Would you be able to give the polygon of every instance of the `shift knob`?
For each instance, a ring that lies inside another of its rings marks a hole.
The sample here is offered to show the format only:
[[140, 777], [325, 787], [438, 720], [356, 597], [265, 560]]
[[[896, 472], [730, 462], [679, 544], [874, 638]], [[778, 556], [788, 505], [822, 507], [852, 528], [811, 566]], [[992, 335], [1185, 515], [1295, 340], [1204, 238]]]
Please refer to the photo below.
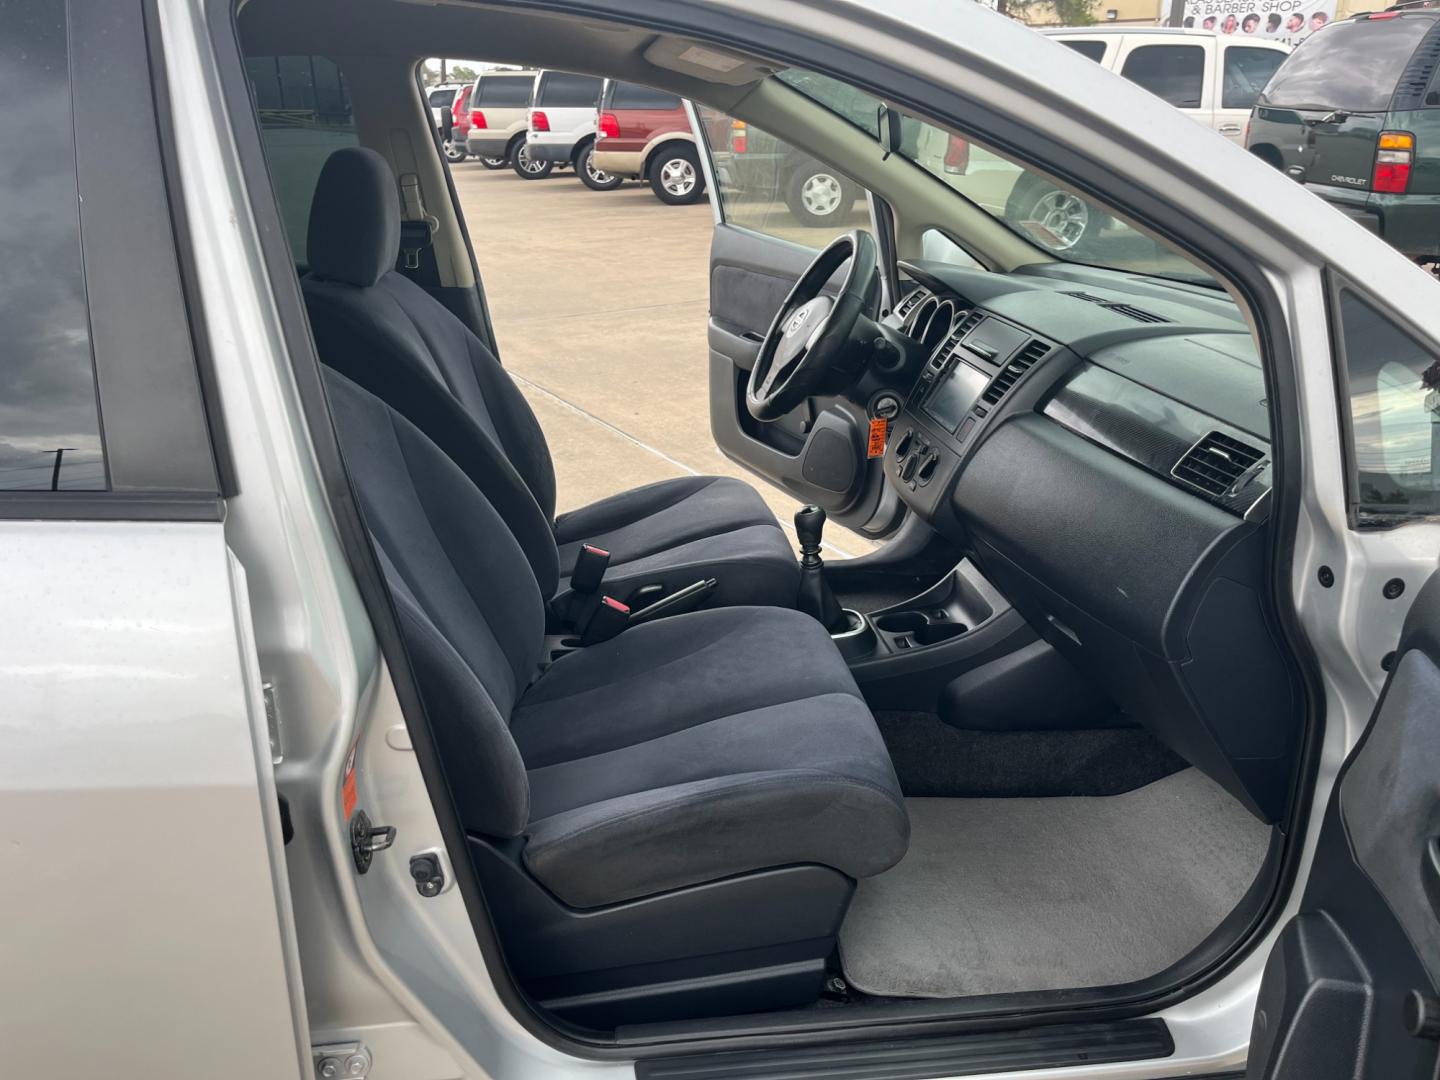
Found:
[[801, 546], [802, 554], [818, 554], [821, 548], [823, 530], [827, 515], [823, 508], [810, 503], [797, 511], [794, 518], [795, 529]]

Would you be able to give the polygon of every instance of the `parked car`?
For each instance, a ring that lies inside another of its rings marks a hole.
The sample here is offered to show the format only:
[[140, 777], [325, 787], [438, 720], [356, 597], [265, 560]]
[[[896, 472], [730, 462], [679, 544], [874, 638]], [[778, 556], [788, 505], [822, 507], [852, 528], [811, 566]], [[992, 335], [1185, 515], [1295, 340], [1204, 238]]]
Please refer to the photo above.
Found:
[[449, 138], [444, 143], [445, 156], [452, 164], [464, 161], [468, 155], [468, 133], [471, 127], [469, 104], [474, 84], [464, 84], [456, 94], [450, 107], [451, 121]]
[[524, 151], [529, 107], [533, 97], [535, 79], [539, 72], [532, 70], [498, 70], [485, 72], [478, 77], [472, 90], [470, 105], [470, 129], [467, 135], [467, 150], [487, 167], [494, 169], [516, 164], [523, 158], [528, 168], [528, 157]]
[[[1029, 1080], [1427, 1080], [1440, 1058], [1440, 311], [1434, 280], [1397, 251], [1241, 148], [1175, 119], [1169, 106], [979, 3], [536, 0], [8, 0], [0, 51], [0, 197], [0, 341], [0, 1072], [6, 1080], [687, 1080], [1025, 1077]], [[536, 67], [579, 62], [730, 110], [852, 177], [884, 212], [827, 236], [794, 229], [776, 192], [745, 225], [699, 138], [716, 214], [706, 255], [646, 242], [678, 287], [636, 297], [610, 231], [555, 217], [525, 223], [535, 244], [476, 260], [497, 238], [469, 228], [413, 76], [417, 56], [453, 41], [483, 42]], [[953, 134], [1047, 175], [1113, 217], [1103, 245], [1058, 254], [946, 186]], [[638, 445], [659, 424], [696, 435], [692, 462], [729, 458], [726, 477], [624, 462], [616, 436]], [[589, 309], [554, 302], [540, 248], [598, 282]], [[864, 559], [822, 560], [826, 518], [883, 545]], [[536, 323], [524, 364], [502, 365], [493, 314]], [[610, 391], [601, 414], [553, 409], [566, 374]], [[740, 469], [800, 500], [793, 540]], [[693, 333], [657, 333], [653, 304], [691, 313]], [[554, 456], [530, 400], [564, 425], [568, 454]], [[971, 261], [926, 258], [930, 231]]]
[[[1243, 143], [1245, 122], [1263, 86], [1289, 55], [1289, 47], [1281, 42], [1237, 38], [1200, 29], [1113, 27], [1042, 29], [1044, 34], [1158, 96], [1186, 116], [1238, 144]], [[1070, 193], [1033, 173], [1017, 182], [1013, 170], [978, 148], [960, 168], [947, 168], [947, 178], [969, 198], [988, 207], [1003, 207], [1007, 218], [1027, 223], [1051, 250], [1066, 250], [1088, 243], [1105, 228], [1110, 219]]]
[[536, 80], [533, 102], [529, 110], [526, 143], [527, 161], [523, 167], [517, 159], [515, 166], [517, 173], [527, 179], [539, 179], [548, 175], [554, 167], [579, 167], [580, 156], [593, 143], [596, 131], [597, 107], [604, 80], [598, 77], [558, 71], [542, 71]]
[[447, 158], [453, 162], [463, 160], [464, 154], [462, 150], [456, 158], [455, 136], [453, 131], [454, 117], [453, 109], [456, 100], [466, 84], [458, 83], [443, 83], [431, 87], [427, 92], [427, 101], [437, 130], [440, 134]]
[[817, 229], [834, 228], [849, 217], [863, 189], [839, 170], [746, 121], [706, 109], [700, 114], [713, 152], [713, 167], [722, 184], [738, 194], [749, 193], [765, 198], [777, 192], [792, 217], [803, 226]]
[[704, 195], [705, 186], [694, 135], [683, 99], [672, 93], [628, 82], [609, 80], [601, 101], [595, 143], [590, 157], [582, 160], [582, 178], [594, 188], [598, 184], [585, 177], [591, 168], [611, 179], [614, 187], [625, 179], [646, 179], [659, 200], [672, 205], [693, 203]]
[[1440, 11], [1420, 6], [1362, 14], [1334, 23], [1304, 41], [1274, 75], [1256, 103], [1245, 142], [1250, 151], [1291, 176], [1351, 218], [1416, 260], [1433, 263], [1440, 258], [1440, 47]]

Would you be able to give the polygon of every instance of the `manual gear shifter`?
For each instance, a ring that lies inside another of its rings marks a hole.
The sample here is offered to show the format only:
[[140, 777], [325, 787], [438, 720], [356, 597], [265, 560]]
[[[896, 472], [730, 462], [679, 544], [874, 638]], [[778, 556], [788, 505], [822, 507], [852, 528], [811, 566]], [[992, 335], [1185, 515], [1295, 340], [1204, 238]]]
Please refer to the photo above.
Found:
[[826, 514], [823, 508], [811, 503], [798, 510], [793, 521], [800, 542], [801, 560], [801, 577], [797, 601], [799, 610], [812, 616], [832, 633], [844, 630], [847, 625], [847, 617], [836, 599], [824, 574], [824, 564], [821, 555], [821, 543]]

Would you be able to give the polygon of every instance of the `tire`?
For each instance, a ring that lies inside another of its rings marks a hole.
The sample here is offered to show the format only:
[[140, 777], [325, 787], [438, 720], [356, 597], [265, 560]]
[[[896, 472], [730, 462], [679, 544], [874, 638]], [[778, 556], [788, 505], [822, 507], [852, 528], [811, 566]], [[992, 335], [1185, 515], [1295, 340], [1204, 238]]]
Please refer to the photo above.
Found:
[[705, 189], [705, 183], [695, 148], [687, 143], [678, 143], [662, 148], [652, 156], [648, 170], [648, 179], [654, 193], [659, 200], [668, 205], [691, 205], [703, 196]]
[[608, 191], [619, 187], [623, 182], [623, 177], [617, 174], [612, 174], [594, 169], [592, 162], [594, 146], [593, 141], [585, 144], [576, 156], [575, 171], [584, 185], [595, 191]]
[[829, 168], [814, 162], [793, 170], [785, 184], [783, 194], [784, 200], [793, 217], [803, 226], [812, 228], [831, 227], [848, 217], [858, 194], [855, 186]]
[[444, 153], [447, 160], [452, 164], [457, 164], [467, 159], [468, 152], [465, 148], [450, 140], [444, 144]]
[[510, 156], [511, 166], [515, 173], [523, 179], [530, 180], [538, 180], [548, 177], [553, 170], [555, 163], [548, 161], [537, 161], [530, 158], [527, 145], [523, 140], [518, 140]]
[[1044, 226], [1044, 231], [1035, 233], [1020, 229], [1043, 247], [1057, 253], [1064, 253], [1086, 245], [1097, 237], [1109, 220], [1107, 216], [1078, 197], [1043, 180], [1036, 179], [1017, 186], [1007, 202], [1004, 216], [1006, 221], [1017, 227], [1023, 222], [1034, 221]]
[[498, 170], [506, 168], [510, 165], [510, 159], [508, 155], [497, 157], [483, 157], [478, 159], [485, 168], [491, 170]]

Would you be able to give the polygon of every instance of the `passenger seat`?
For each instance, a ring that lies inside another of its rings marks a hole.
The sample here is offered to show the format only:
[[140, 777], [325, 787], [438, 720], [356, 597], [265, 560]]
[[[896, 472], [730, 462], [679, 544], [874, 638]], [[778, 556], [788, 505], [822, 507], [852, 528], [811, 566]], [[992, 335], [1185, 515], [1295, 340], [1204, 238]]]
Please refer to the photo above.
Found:
[[[557, 565], [554, 584], [539, 574], [557, 611], [566, 609], [569, 578], [583, 544], [593, 545], [610, 553], [603, 591], [622, 601], [658, 598], [712, 577], [717, 585], [705, 601], [710, 606], [758, 604], [794, 608], [799, 580], [798, 564], [789, 540], [756, 490], [735, 479], [707, 476], [683, 477], [636, 488], [556, 517], [553, 463], [534, 413], [500, 363], [463, 323], [431, 295], [394, 269], [400, 249], [400, 204], [395, 178], [383, 157], [369, 149], [354, 147], [335, 151], [323, 167], [313, 199], [307, 238], [308, 273], [301, 281], [321, 362], [379, 396], [442, 445], [488, 492], [510, 521], [537, 520], [544, 524], [515, 526], [533, 566]], [[451, 398], [453, 404], [436, 403], [432, 388]]]
[[560, 985], [622, 986], [612, 1006], [631, 1018], [641, 1002], [672, 1016], [694, 997], [675, 998], [676, 972], [703, 970], [711, 990], [731, 979], [746, 1002], [794, 1002], [815, 994], [855, 878], [878, 874], [901, 859], [908, 841], [908, 818], [885, 744], [840, 654], [818, 622], [795, 611], [749, 606], [696, 612], [635, 626], [609, 641], [551, 659], [545, 631], [544, 597], [523, 550], [481, 488], [412, 422], [371, 393], [330, 370], [325, 382], [342, 451], [393, 596], [406, 646], [461, 822], [485, 857], [504, 866], [490, 899], [520, 970], [551, 954], [541, 975], [565, 975]]

